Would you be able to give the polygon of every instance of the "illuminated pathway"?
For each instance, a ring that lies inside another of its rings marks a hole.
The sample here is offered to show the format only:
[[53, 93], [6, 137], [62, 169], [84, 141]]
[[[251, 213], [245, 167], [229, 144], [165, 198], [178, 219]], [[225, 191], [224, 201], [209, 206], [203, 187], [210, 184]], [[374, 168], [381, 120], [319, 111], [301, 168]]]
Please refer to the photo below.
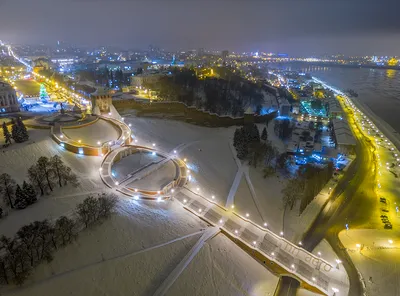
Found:
[[[333, 289], [338, 289], [344, 291], [348, 289], [348, 282], [342, 282], [342, 279], [346, 277], [344, 270], [335, 269], [336, 263], [330, 263], [275, 234], [271, 231], [252, 222], [250, 216], [243, 217], [233, 211], [217, 204], [212, 199], [208, 199], [200, 195], [198, 191], [196, 194], [185, 187], [179, 193], [175, 194], [175, 198], [183, 204], [184, 208], [196, 215], [211, 225], [220, 227], [221, 231], [242, 248], [260, 261], [276, 263], [279, 267], [276, 271], [280, 275], [290, 274], [300, 280], [304, 286], [321, 292], [327, 294], [332, 294]], [[344, 293], [335, 295], [346, 295]]]
[[[233, 211], [232, 207], [228, 208], [219, 205], [213, 201], [213, 196], [208, 199], [200, 195], [200, 189], [195, 193], [184, 187], [175, 191], [171, 189], [166, 192], [160, 192], [152, 198], [160, 201], [164, 198], [172, 196], [182, 204], [184, 208], [208, 223], [223, 233], [239, 246], [259, 261], [264, 263], [277, 274], [285, 275], [289, 274], [298, 279], [306, 289], [313, 291], [330, 295], [333, 288], [343, 291], [348, 290], [348, 283], [341, 280], [347, 277], [343, 269], [335, 269], [336, 263], [326, 261], [322, 258], [313, 254], [277, 235], [268, 229], [266, 223], [262, 226], [257, 225], [251, 221], [251, 217], [247, 214], [243, 217]], [[120, 147], [108, 154], [103, 163], [100, 172], [103, 180], [108, 186], [137, 199], [146, 197], [147, 193], [139, 192], [125, 192], [112, 178], [110, 174], [110, 167], [115, 156], [126, 147]], [[156, 295], [162, 295], [173, 283], [195, 254], [195, 249], [176, 267], [174, 272], [159, 289]], [[175, 156], [173, 160], [185, 164]], [[196, 248], [200, 248], [207, 236]], [[182, 172], [186, 173], [186, 169], [182, 168]], [[152, 151], [153, 148], [143, 147]]]

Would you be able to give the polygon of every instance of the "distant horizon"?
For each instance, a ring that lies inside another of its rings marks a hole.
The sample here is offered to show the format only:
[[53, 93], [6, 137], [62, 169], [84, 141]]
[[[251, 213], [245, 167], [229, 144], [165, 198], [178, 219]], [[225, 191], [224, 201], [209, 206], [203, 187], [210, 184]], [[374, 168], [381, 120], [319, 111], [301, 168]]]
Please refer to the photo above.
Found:
[[158, 0], [144, 1], [76, 0], [72, 1], [56, 0], [15, 0], [0, 2], [0, 37], [12, 43], [41, 44], [52, 44], [58, 40], [90, 47], [106, 44], [117, 47], [128, 48], [141, 48], [151, 44], [156, 44], [168, 50], [174, 50], [206, 48], [223, 50], [228, 49], [238, 52], [255, 51], [283, 52], [293, 56], [308, 56], [328, 54], [343, 53], [347, 56], [364, 56], [368, 55], [387, 56], [400, 56], [400, 19], [397, 14], [400, 9], [400, 2], [393, 0], [382, 1], [374, 0], [370, 1], [358, 0], [341, 1], [329, 0], [324, 1], [310, 0], [295, 1], [291, 0], [246, 0], [223, 0], [219, 1], [203, 0]]
[[[81, 49], [97, 49], [101, 47], [114, 48], [123, 51], [146, 51], [150, 45], [152, 45], [168, 52], [172, 52], [187, 51], [203, 49], [208, 52], [220, 52], [227, 49], [231, 53], [252, 53], [259, 52], [266, 53], [283, 54], [287, 54], [292, 57], [301, 57], [324, 56], [328, 56], [341, 55], [345, 57], [363, 57], [367, 56], [390, 57], [400, 57], [400, 53], [396, 54], [376, 54], [372, 53], [368, 54], [349, 54], [333, 52], [331, 53], [324, 53], [301, 54], [290, 54], [285, 51], [271, 51], [259, 49], [255, 50], [254, 49], [244, 50], [232, 50], [228, 48], [218, 49], [212, 49], [204, 47], [194, 48], [181, 48], [175, 49], [165, 48], [156, 44], [152, 44], [142, 47], [131, 47], [118, 45], [108, 44], [91, 45], [79, 44], [71, 42], [66, 42], [66, 45]], [[0, 38], [4, 43], [13, 45], [14, 46], [43, 46], [55, 49], [57, 45], [57, 39], [55, 42], [43, 43], [17, 43], [9, 42]]]

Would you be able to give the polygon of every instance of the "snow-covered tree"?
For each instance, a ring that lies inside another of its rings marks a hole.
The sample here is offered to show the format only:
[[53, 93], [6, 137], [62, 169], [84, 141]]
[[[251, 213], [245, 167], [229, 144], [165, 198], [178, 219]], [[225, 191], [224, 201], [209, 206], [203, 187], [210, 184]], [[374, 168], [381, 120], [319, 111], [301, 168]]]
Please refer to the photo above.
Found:
[[240, 129], [237, 128], [234, 133], [233, 142], [233, 146], [236, 147], [237, 147], [238, 143], [240, 139], [239, 140], [240, 136]]
[[100, 217], [105, 218], [109, 217], [112, 211], [115, 207], [117, 202], [117, 198], [116, 195], [112, 194], [108, 194], [104, 193], [98, 195], [98, 202], [99, 206], [98, 208]]
[[15, 196], [15, 207], [19, 209], [23, 209], [26, 208], [27, 204], [27, 198], [24, 192], [18, 184], [17, 186]]
[[262, 131], [261, 138], [263, 141], [267, 141], [268, 137], [268, 135], [266, 127], [264, 127]]
[[9, 146], [11, 143], [11, 139], [12, 137], [10, 131], [9, 131], [7, 126], [5, 122], [4, 121], [2, 125], [3, 131], [3, 133], [5, 141], [5, 146]]
[[51, 192], [52, 190], [53, 192], [53, 179], [55, 175], [54, 175], [49, 158], [45, 157], [46, 156], [41, 156], [38, 160], [37, 162], [37, 166], [40, 171], [43, 175], [45, 179], [47, 185]]
[[75, 225], [75, 221], [65, 216], [61, 216], [61, 217], [57, 219], [55, 224], [55, 228], [57, 239], [61, 240], [62, 245], [65, 245], [70, 242], [75, 236], [75, 231], [74, 233]]
[[41, 195], [43, 195], [46, 193], [47, 189], [46, 183], [45, 182], [45, 178], [44, 174], [38, 166], [39, 165], [32, 165], [28, 170], [28, 176], [31, 183], [32, 184], [35, 186], [38, 191], [40, 191]]
[[13, 119], [12, 132], [12, 137], [16, 143], [21, 143], [28, 140], [29, 138], [29, 136], [26, 128], [23, 122], [19, 116], [15, 121]]
[[61, 187], [69, 182], [73, 185], [77, 187], [78, 183], [76, 175], [72, 173], [71, 169], [64, 164], [60, 156], [56, 155], [50, 159], [51, 168], [53, 171], [55, 175], [58, 180], [59, 186]]
[[14, 208], [14, 201], [13, 203], [15, 187], [16, 182], [11, 178], [9, 174], [5, 173], [4, 173], [0, 175], [0, 192], [1, 192], [6, 203], [8, 205], [12, 208]]
[[77, 205], [77, 213], [82, 223], [84, 223], [85, 227], [87, 227], [98, 219], [98, 212], [99, 204], [97, 199], [92, 196], [89, 196], [81, 203]]
[[22, 188], [26, 196], [26, 200], [28, 205], [30, 205], [36, 202], [37, 200], [37, 194], [32, 184], [28, 183], [25, 181], [24, 180]]
[[242, 160], [246, 158], [248, 154], [248, 143], [244, 141], [240, 141], [237, 146], [237, 157]]

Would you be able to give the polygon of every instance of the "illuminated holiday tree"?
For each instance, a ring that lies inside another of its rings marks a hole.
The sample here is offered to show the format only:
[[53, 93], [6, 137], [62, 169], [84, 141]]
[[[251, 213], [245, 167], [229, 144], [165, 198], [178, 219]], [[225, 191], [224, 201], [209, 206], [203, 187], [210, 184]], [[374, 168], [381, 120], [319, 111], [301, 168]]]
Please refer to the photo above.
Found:
[[45, 87], [42, 83], [40, 86], [40, 100], [45, 103], [47, 102], [49, 96], [48, 95]]

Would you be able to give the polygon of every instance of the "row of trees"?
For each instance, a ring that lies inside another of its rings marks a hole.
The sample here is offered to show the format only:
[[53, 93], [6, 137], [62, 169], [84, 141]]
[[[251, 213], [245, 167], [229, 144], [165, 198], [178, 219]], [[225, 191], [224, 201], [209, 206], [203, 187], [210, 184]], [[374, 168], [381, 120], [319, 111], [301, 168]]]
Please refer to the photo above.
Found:
[[5, 145], [4, 143], [3, 147], [7, 147], [12, 144], [12, 139], [17, 143], [21, 143], [28, 140], [29, 139], [29, 135], [27, 130], [21, 118], [19, 117], [15, 119], [13, 117], [12, 121], [12, 125], [11, 134], [5, 122], [3, 122], [2, 126], [3, 130], [3, 134], [5, 141]]
[[332, 162], [330, 162], [324, 167], [317, 167], [311, 164], [307, 164], [300, 167], [298, 171], [296, 176], [288, 180], [285, 187], [282, 190], [282, 194], [284, 209], [284, 214], [288, 208], [291, 211], [298, 201], [300, 201], [300, 205], [299, 210], [300, 214], [304, 211], [307, 206], [322, 189], [332, 177], [334, 170], [334, 166]]
[[79, 184], [76, 176], [69, 167], [65, 165], [60, 156], [56, 155], [50, 158], [43, 156], [39, 158], [37, 162], [28, 169], [28, 173], [29, 183], [24, 180], [22, 187], [16, 184], [15, 180], [8, 174], [4, 173], [0, 175], [0, 193], [8, 207], [22, 209], [36, 201], [38, 191], [42, 195], [46, 194], [54, 190], [55, 186], [61, 187], [70, 183], [75, 187]]
[[92, 196], [87, 197], [82, 203], [77, 206], [76, 211], [72, 218], [64, 216], [57, 219], [54, 223], [48, 220], [38, 221], [33, 222], [20, 228], [14, 238], [10, 238], [5, 236], [0, 236], [0, 284], [22, 284], [35, 266], [44, 261], [50, 262], [53, 258], [53, 253], [58, 249], [72, 242], [76, 238], [83, 225], [86, 228], [110, 216], [116, 205], [117, 200], [115, 195], [103, 193], [96, 197]]

